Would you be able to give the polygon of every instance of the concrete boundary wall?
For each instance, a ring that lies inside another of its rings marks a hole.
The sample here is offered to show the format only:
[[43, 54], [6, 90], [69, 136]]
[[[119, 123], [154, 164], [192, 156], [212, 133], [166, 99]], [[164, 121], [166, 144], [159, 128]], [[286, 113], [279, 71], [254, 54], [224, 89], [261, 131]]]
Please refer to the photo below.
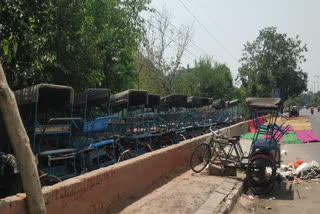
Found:
[[[106, 213], [111, 209], [118, 206], [123, 202], [150, 188], [167, 176], [190, 169], [189, 163], [192, 151], [196, 145], [209, 140], [211, 135], [210, 133], [159, 150], [145, 154], [136, 158], [122, 162], [90, 172], [64, 181], [53, 186], [42, 188], [48, 214], [53, 213], [65, 214], [76, 213]], [[0, 199], [0, 214], [27, 214], [25, 193], [12, 196], [6, 198]], [[248, 132], [248, 123], [245, 121], [220, 130], [226, 133], [231, 137]]]

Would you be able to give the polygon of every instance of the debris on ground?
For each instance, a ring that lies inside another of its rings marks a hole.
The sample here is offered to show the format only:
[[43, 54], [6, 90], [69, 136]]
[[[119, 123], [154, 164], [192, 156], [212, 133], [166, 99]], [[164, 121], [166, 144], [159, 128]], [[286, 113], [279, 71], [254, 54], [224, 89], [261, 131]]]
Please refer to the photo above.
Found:
[[319, 164], [315, 161], [310, 161], [312, 162], [306, 163], [302, 160], [298, 160], [295, 162], [289, 162], [285, 165], [281, 165], [280, 169], [277, 170], [277, 174], [284, 180], [293, 181], [293, 180], [297, 182], [297, 183], [310, 180], [316, 179], [320, 179], [320, 168]]
[[254, 200], [254, 195], [250, 194], [249, 197], [249, 199]]
[[282, 150], [281, 152], [281, 156], [289, 154], [288, 153], [288, 151], [286, 150]]
[[254, 200], [254, 193], [251, 189], [247, 189], [249, 190], [245, 193], [248, 195], [249, 199]]

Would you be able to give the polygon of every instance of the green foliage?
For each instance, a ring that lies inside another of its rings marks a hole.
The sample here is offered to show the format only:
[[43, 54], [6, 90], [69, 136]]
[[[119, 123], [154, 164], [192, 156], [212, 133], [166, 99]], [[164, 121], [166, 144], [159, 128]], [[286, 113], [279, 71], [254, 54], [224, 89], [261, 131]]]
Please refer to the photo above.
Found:
[[103, 87], [110, 88], [115, 92], [133, 87], [137, 75], [135, 71], [135, 55], [144, 33], [143, 20], [138, 14], [142, 11], [147, 9], [146, 5], [151, 1], [147, 0], [102, 0], [98, 1], [90, 0], [79, 1], [71, 0], [41, 0], [34, 3], [27, 1], [8, 0], [0, 2], [0, 39], [1, 50], [0, 57], [10, 85], [14, 89], [20, 88], [43, 82], [74, 86], [75, 90], [90, 87]]
[[136, 70], [138, 71], [138, 81], [135, 87], [135, 88], [145, 90], [149, 92], [147, 93], [154, 94], [155, 94], [163, 96], [167, 95], [165, 91], [165, 86], [163, 85], [163, 81], [159, 81], [160, 78], [164, 78], [164, 76], [162, 72], [153, 65], [151, 61], [140, 55], [138, 55], [137, 60], [137, 66]]
[[[202, 58], [195, 62], [195, 67], [186, 69], [182, 68], [175, 72], [174, 76], [166, 75], [154, 66], [153, 67], [152, 62], [143, 57], [138, 57], [139, 61], [137, 70], [141, 69], [139, 75], [139, 88], [146, 90], [150, 93], [158, 94], [164, 96], [171, 93], [180, 94], [184, 94], [188, 96], [199, 96], [208, 97], [216, 99], [220, 99], [221, 98], [226, 100], [237, 99], [245, 100], [245, 90], [233, 86], [233, 82], [230, 70], [226, 65], [215, 62], [210, 57]], [[167, 89], [168, 85], [170, 85], [170, 90]]]
[[272, 89], [279, 88], [281, 91], [281, 97], [284, 101], [289, 97], [295, 97], [307, 89], [307, 74], [302, 71], [300, 64], [306, 61], [303, 53], [307, 52], [307, 49], [298, 38], [288, 38], [286, 34], [277, 33], [275, 26], [261, 30], [256, 40], [251, 43], [249, 42], [244, 46], [244, 50], [241, 60], [240, 58], [241, 65], [237, 79], [241, 81], [243, 87], [249, 96], [267, 97], [271, 97], [272, 93]]
[[[226, 100], [231, 100], [235, 96], [234, 92], [238, 89], [234, 89], [233, 82], [230, 70], [225, 64], [221, 64], [213, 61], [212, 59], [207, 57], [208, 58], [200, 58], [200, 60], [195, 62], [195, 67], [191, 69], [187, 72], [186, 78], [192, 94], [198, 96], [211, 97], [215, 99], [219, 99], [222, 98]], [[237, 91], [239, 94], [240, 96], [240, 91]]]
[[164, 96], [171, 94], [184, 94], [190, 96], [192, 95], [188, 83], [187, 79], [185, 77], [186, 73], [184, 68], [174, 73], [175, 74], [171, 73], [165, 76], [164, 72], [155, 66], [154, 66], [152, 61], [139, 54], [138, 53], [137, 62], [137, 66], [136, 70], [138, 71], [139, 75], [138, 81], [135, 87], [139, 89], [147, 90], [149, 93]]
[[301, 94], [301, 95], [295, 99], [300, 99], [300, 105], [316, 106], [320, 106], [320, 94], [319, 90], [317, 93], [314, 93], [310, 91], [309, 92]]

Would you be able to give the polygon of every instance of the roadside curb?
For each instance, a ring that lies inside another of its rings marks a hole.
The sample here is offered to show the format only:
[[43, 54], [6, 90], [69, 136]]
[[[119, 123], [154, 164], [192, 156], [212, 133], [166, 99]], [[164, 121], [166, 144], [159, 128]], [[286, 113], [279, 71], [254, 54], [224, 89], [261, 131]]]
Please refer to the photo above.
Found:
[[237, 201], [243, 192], [243, 182], [240, 182], [236, 184], [234, 188], [228, 195], [225, 199], [220, 205], [217, 210], [218, 210], [217, 214], [227, 214], [231, 212]]

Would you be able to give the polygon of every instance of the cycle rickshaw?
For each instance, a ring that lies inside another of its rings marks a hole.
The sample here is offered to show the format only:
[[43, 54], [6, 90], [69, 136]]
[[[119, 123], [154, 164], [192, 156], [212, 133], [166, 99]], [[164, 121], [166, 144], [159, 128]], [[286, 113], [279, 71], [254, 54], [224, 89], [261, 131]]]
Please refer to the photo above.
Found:
[[[196, 146], [191, 156], [190, 163], [192, 170], [197, 173], [202, 171], [208, 166], [209, 162], [216, 164], [222, 169], [222, 172], [228, 167], [242, 168], [246, 170], [246, 181], [254, 193], [259, 194], [267, 194], [274, 188], [277, 167], [280, 167], [280, 146], [279, 142], [281, 138], [289, 129], [291, 125], [283, 126], [284, 122], [277, 124], [277, 119], [279, 115], [279, 111], [281, 106], [281, 99], [277, 98], [247, 98], [247, 102], [249, 107], [250, 113], [253, 118], [253, 123], [256, 129], [248, 155], [249, 156], [245, 156], [240, 143], [240, 136], [235, 136], [231, 138], [222, 135], [219, 130], [214, 130], [214, 125], [210, 128], [212, 135], [209, 143], [202, 143]], [[267, 114], [268, 112], [269, 121], [265, 125], [261, 119], [261, 114]], [[259, 134], [264, 134], [264, 138], [258, 138]]]

